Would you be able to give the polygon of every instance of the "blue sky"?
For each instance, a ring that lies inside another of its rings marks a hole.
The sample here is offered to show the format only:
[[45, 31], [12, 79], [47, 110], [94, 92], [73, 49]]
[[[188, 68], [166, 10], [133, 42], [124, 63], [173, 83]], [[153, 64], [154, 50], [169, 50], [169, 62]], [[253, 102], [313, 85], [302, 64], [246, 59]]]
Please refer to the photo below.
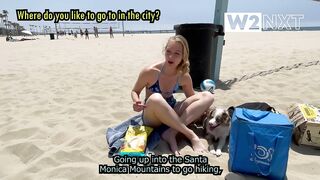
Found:
[[[79, 9], [83, 11], [90, 10], [95, 12], [100, 11], [106, 11], [110, 10], [115, 11], [119, 10], [126, 11], [130, 9], [141, 12], [147, 9], [153, 11], [158, 8], [161, 12], [160, 20], [152, 24], [140, 21], [138, 22], [125, 22], [125, 28], [130, 30], [153, 29], [172, 29], [174, 24], [189, 23], [213, 23], [215, 0], [200, 0], [196, 1], [176, 0], [98, 0], [0, 0], [0, 10], [5, 9], [9, 11], [9, 21], [17, 22], [15, 9], [27, 9], [30, 11], [38, 11], [42, 12], [46, 9], [50, 9], [50, 11], [68, 11], [71, 9]], [[320, 26], [320, 3], [312, 0], [229, 0], [228, 12], [260, 12], [263, 14], [303, 14], [304, 18], [301, 22], [301, 26]], [[28, 29], [30, 24], [41, 26], [45, 25], [54, 26], [53, 22], [18, 22], [23, 25]], [[97, 26], [103, 27], [109, 25], [101, 24]]]

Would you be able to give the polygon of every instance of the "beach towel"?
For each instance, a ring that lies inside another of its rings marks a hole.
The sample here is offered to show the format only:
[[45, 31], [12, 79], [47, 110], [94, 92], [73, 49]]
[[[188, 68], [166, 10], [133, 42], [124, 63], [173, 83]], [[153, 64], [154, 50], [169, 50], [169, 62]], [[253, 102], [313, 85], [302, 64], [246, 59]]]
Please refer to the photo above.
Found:
[[137, 115], [133, 117], [132, 117], [129, 119], [117, 125], [118, 126], [108, 128], [106, 133], [106, 137], [109, 148], [109, 156], [111, 156], [118, 152], [124, 141], [124, 139], [123, 138], [127, 130], [130, 125], [142, 125], [142, 122], [141, 115]]

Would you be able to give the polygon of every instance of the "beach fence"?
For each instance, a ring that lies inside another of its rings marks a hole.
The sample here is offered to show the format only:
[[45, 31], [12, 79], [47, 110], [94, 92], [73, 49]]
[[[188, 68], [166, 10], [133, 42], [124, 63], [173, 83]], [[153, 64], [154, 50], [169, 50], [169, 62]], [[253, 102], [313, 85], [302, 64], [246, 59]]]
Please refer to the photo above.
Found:
[[84, 22], [61, 22], [56, 24], [57, 26], [57, 30], [59, 33], [60, 34], [67, 34], [80, 33], [80, 30], [85, 31], [83, 30], [88, 29], [89, 34], [95, 33], [94, 32], [94, 27], [97, 27], [99, 31], [99, 34], [107, 34], [109, 33], [109, 29], [111, 26], [113, 30], [119, 31], [121, 28], [121, 22], [106, 22], [102, 23]]

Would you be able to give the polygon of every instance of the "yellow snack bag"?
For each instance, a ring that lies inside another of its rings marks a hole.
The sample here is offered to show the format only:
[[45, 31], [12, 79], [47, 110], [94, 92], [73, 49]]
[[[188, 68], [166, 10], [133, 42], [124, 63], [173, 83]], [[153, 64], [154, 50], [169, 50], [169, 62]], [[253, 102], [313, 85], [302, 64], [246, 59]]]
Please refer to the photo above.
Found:
[[130, 125], [127, 131], [124, 139], [125, 139], [120, 151], [120, 155], [144, 155], [144, 152], [147, 145], [147, 139], [148, 135], [152, 132], [153, 128], [146, 126], [132, 126]]

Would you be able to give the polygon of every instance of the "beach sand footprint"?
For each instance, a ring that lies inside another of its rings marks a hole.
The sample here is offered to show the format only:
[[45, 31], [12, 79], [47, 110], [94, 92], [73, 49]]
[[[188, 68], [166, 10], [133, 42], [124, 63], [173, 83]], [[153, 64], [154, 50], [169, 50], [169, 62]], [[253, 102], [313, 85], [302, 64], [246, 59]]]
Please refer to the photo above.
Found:
[[71, 136], [65, 132], [59, 132], [55, 133], [50, 139], [50, 142], [54, 145], [58, 145], [62, 144], [67, 141], [71, 138]]
[[39, 133], [39, 128], [27, 128], [18, 130], [12, 131], [10, 131], [1, 136], [0, 135], [0, 140], [5, 141], [15, 140], [20, 139], [26, 139], [30, 137], [31, 137], [37, 133]]
[[26, 143], [20, 143], [12, 145], [9, 146], [5, 148], [7, 150], [18, 157], [24, 164], [26, 164], [35, 160], [44, 153], [44, 151], [40, 149], [40, 148], [33, 144], [28, 142], [24, 142]]
[[53, 101], [59, 104], [65, 104], [67, 101], [67, 99], [63, 98], [53, 98]]
[[[90, 159], [88, 156], [84, 155], [86, 153], [76, 149], [74, 150], [61, 150], [53, 154], [54, 159], [55, 159], [62, 164], [65, 163], [72, 162], [72, 163], [79, 162], [94, 162], [94, 160]], [[62, 161], [63, 163], [61, 163]]]
[[50, 157], [45, 157], [41, 159], [38, 162], [33, 165], [30, 166], [27, 170], [27, 171], [31, 172], [36, 173], [42, 170], [43, 169], [53, 168], [58, 166], [59, 164], [54, 158]]
[[122, 107], [124, 104], [124, 102], [117, 101], [113, 103], [112, 102], [112, 107]]
[[46, 178], [51, 179], [92, 179], [92, 177], [96, 177], [97, 171], [96, 169], [92, 168], [94, 165], [89, 166], [89, 168], [87, 164], [76, 164], [78, 165], [72, 164], [68, 164], [70, 165], [62, 165], [52, 169], [48, 169], [47, 171], [49, 172], [44, 172]]
[[16, 80], [20, 80], [20, 78], [18, 74], [0, 74], [0, 80], [3, 81], [9, 81]]
[[86, 116], [85, 115], [84, 120], [89, 123], [91, 127], [100, 127], [102, 124], [103, 123], [102, 120], [101, 120], [98, 118], [91, 116]]
[[52, 111], [48, 109], [40, 109], [38, 110], [34, 110], [36, 111], [32, 112], [32, 115], [36, 116], [40, 116], [47, 115]]
[[107, 100], [106, 97], [94, 95], [92, 95], [87, 97], [86, 97], [83, 99], [88, 100], [102, 101], [106, 101]]
[[117, 121], [122, 121], [129, 118], [130, 117], [131, 117], [129, 113], [127, 112], [114, 112], [110, 114], [114, 117], [114, 119]]

